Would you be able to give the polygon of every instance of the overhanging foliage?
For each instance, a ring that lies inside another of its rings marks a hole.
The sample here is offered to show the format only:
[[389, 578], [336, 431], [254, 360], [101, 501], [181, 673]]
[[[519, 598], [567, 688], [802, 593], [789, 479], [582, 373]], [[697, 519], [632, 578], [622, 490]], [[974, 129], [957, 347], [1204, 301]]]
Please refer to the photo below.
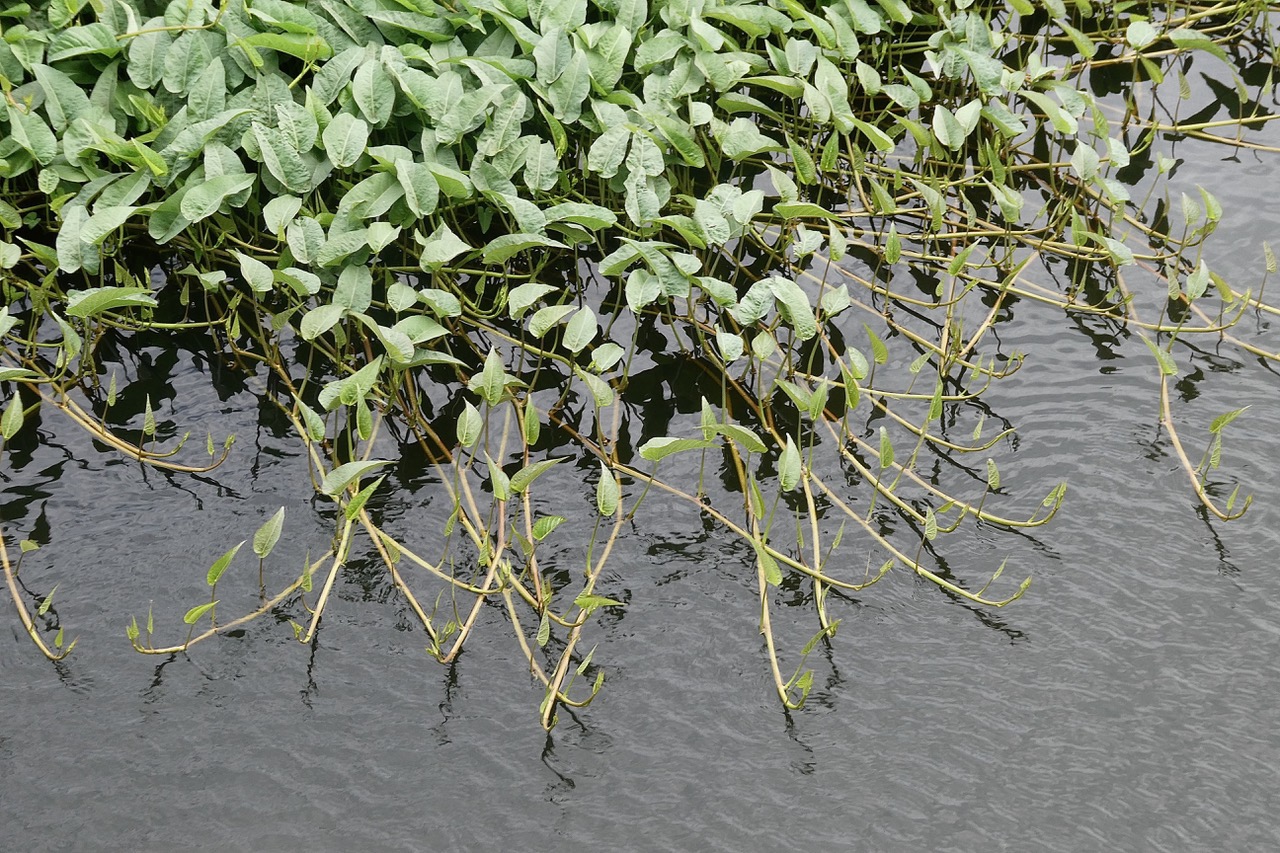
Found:
[[[651, 487], [686, 498], [751, 545], [768, 654], [780, 700], [798, 707], [813, 683], [807, 653], [837, 632], [827, 596], [861, 589], [899, 565], [972, 604], [1002, 607], [1028, 588], [994, 570], [979, 590], [935, 565], [938, 537], [976, 519], [1004, 528], [1044, 525], [1062, 503], [1066, 485], [1047, 484], [1043, 506], [1006, 508], [994, 449], [1010, 430], [984, 431], [980, 394], [1022, 363], [988, 336], [1014, 302], [1030, 299], [1122, 323], [1150, 346], [1167, 433], [1205, 510], [1225, 519], [1244, 513], [1249, 498], [1213, 499], [1228, 413], [1211, 423], [1209, 448], [1198, 465], [1183, 451], [1168, 398], [1180, 341], [1207, 333], [1267, 359], [1277, 355], [1230, 333], [1266, 281], [1235, 288], [1206, 265], [1200, 249], [1223, 215], [1209, 187], [1168, 198], [1162, 140], [1173, 133], [1240, 145], [1229, 133], [1269, 121], [1249, 93], [1272, 85], [1253, 60], [1274, 61], [1274, 9], [1264, 3], [1159, 5], [1034, 2], [592, 0], [150, 2], [143, 0], [0, 4], [0, 179], [2, 380], [11, 388], [0, 434], [13, 439], [35, 406], [55, 407], [113, 449], [176, 472], [207, 471], [235, 452], [208, 439], [208, 461], [157, 448], [150, 401], [131, 435], [106, 426], [117, 388], [94, 356], [102, 339], [143, 329], [203, 330], [289, 417], [312, 463], [315, 488], [341, 509], [332, 552], [245, 615], [218, 620], [216, 590], [239, 545], [208, 570], [211, 599], [188, 610], [186, 640], [160, 647], [151, 621], [127, 631], [138, 651], [172, 653], [279, 606], [296, 608], [298, 638], [311, 639], [339, 571], [357, 540], [379, 556], [441, 661], [453, 661], [487, 603], [500, 604], [545, 691], [540, 720], [552, 726], [557, 706], [589, 702], [604, 676], [579, 645], [597, 610], [622, 605], [596, 588], [616, 540]], [[538, 554], [562, 518], [539, 486], [569, 468], [537, 448], [543, 429], [562, 431], [589, 465], [598, 532], [581, 550], [585, 583], [544, 570]], [[431, 460], [454, 511], [422, 545], [381, 527], [367, 505], [393, 458], [414, 444]], [[636, 371], [675, 356], [696, 367], [708, 388], [699, 415], [659, 436], [626, 415]], [[1161, 102], [1199, 62], [1233, 80], [1238, 119], [1180, 123]], [[818, 631], [785, 675], [769, 621], [779, 587], [803, 584], [817, 613]], [[158, 250], [182, 267], [161, 285], [134, 258]], [[53, 658], [18, 590], [5, 552], [9, 585], [28, 633]], [[253, 539], [265, 562], [285, 527], [278, 514]], [[950, 485], [922, 472], [924, 458], [945, 459], [964, 474]], [[674, 454], [699, 461], [696, 479], [672, 470]], [[593, 688], [573, 699], [568, 685], [595, 669]]]

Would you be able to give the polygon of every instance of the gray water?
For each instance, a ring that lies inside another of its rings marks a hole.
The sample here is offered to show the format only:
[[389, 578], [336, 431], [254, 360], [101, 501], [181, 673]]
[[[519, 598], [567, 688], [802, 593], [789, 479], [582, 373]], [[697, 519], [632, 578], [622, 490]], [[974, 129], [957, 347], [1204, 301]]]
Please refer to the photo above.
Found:
[[[982, 526], [947, 544], [954, 565], [975, 572], [1008, 556], [1012, 577], [1035, 577], [1025, 598], [997, 612], [965, 607], [900, 570], [833, 613], [844, 620], [831, 651], [817, 653], [815, 689], [805, 710], [786, 714], [775, 700], [761, 641], [750, 551], [682, 504], [651, 497], [646, 520], [623, 538], [601, 588], [630, 602], [594, 632], [608, 680], [598, 700], [545, 735], [536, 724], [539, 698], [501, 615], [489, 613], [455, 668], [439, 667], [386, 578], [358, 561], [342, 575], [314, 648], [266, 620], [169, 660], [135, 655], [124, 637], [129, 614], [143, 618], [153, 598], [159, 641], [180, 642], [181, 613], [204, 596], [203, 569], [284, 503], [289, 515], [274, 562], [285, 579], [327, 546], [333, 521], [311, 500], [305, 465], [291, 440], [259, 425], [256, 398], [245, 390], [212, 393], [207, 368], [184, 355], [169, 376], [182, 409], [159, 414], [196, 431], [240, 436], [229, 466], [202, 477], [166, 476], [117, 459], [46, 410], [38, 444], [6, 458], [5, 531], [46, 542], [24, 562], [22, 578], [35, 594], [59, 583], [57, 614], [80, 645], [63, 665], [38, 656], [6, 604], [0, 617], [0, 848], [30, 851], [578, 849], [631, 850], [1259, 850], [1280, 848], [1280, 821], [1272, 809], [1280, 758], [1280, 396], [1274, 371], [1228, 350], [1177, 351], [1184, 374], [1200, 369], [1176, 406], [1189, 452], [1199, 457], [1209, 420], [1226, 409], [1252, 406], [1228, 431], [1224, 465], [1256, 498], [1245, 519], [1226, 525], [1200, 513], [1158, 423], [1156, 370], [1141, 341], [1023, 303], [1001, 340], [1032, 355], [1026, 367], [984, 398], [1020, 430], [1005, 473], [1007, 490], [1032, 504], [1060, 479], [1071, 487], [1056, 521], [1025, 536]], [[1212, 184], [1228, 211], [1209, 260], [1235, 282], [1257, 279], [1261, 239], [1280, 240], [1273, 165], [1247, 154], [1229, 162], [1221, 149], [1188, 149], [1175, 185]], [[428, 501], [381, 506], [388, 526], [442, 523]], [[813, 630], [810, 608], [774, 608], [779, 633], [804, 638]], [[1248, 318], [1240, 334], [1275, 348], [1275, 329]], [[243, 554], [234, 571], [253, 573]]]

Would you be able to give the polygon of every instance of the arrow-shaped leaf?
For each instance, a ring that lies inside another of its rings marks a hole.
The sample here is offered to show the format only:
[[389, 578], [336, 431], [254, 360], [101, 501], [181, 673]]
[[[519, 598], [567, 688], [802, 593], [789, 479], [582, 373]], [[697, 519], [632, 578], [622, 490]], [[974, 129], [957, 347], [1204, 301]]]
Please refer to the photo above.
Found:
[[230, 549], [215, 561], [208, 571], [206, 581], [209, 586], [214, 586], [230, 564], [238, 552], [246, 542], [242, 541]]
[[353, 480], [376, 468], [387, 464], [391, 464], [391, 460], [368, 460], [341, 464], [325, 475], [321, 485], [321, 490], [326, 494], [336, 497]]
[[285, 510], [282, 505], [256, 532], [253, 538], [253, 551], [260, 558], [266, 558], [276, 545], [281, 535]]

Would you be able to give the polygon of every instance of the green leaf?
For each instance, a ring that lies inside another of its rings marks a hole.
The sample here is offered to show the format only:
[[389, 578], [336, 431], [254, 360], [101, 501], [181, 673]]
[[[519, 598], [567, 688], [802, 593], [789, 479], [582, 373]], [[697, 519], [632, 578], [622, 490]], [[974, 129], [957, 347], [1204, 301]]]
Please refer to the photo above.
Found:
[[252, 126], [254, 138], [257, 143], [262, 161], [272, 176], [291, 192], [301, 194], [309, 193], [312, 188], [312, 174], [295, 150], [278, 130], [255, 122]]
[[1200, 298], [1206, 292], [1210, 278], [1210, 271], [1202, 258], [1191, 274], [1187, 276], [1185, 288], [1187, 299], [1192, 300]]
[[848, 362], [848, 370], [850, 374], [854, 379], [859, 380], [865, 379], [871, 369], [861, 351], [853, 347], [848, 347], [846, 354], [846, 358]]
[[162, 176], [168, 174], [168, 167], [164, 160], [152, 149], [136, 138], [131, 141], [132, 153], [137, 156], [125, 157], [130, 162], [136, 163], [140, 161], [156, 176]]
[[499, 501], [507, 501], [510, 496], [510, 482], [509, 478], [498, 464], [485, 451], [484, 455], [489, 475], [491, 488], [495, 499]]
[[261, 32], [240, 40], [240, 44], [254, 48], [261, 48], [290, 55], [307, 62], [329, 59], [334, 52], [329, 44], [318, 35], [287, 32], [280, 33]]
[[553, 305], [540, 308], [531, 318], [529, 327], [530, 333], [537, 337], [542, 337], [565, 317], [576, 310], [573, 305]]
[[375, 172], [352, 188], [338, 203], [338, 213], [348, 219], [373, 219], [386, 213], [404, 196], [404, 188], [395, 175], [387, 172]]
[[54, 131], [59, 134], [63, 133], [71, 122], [88, 111], [90, 107], [87, 95], [69, 76], [60, 70], [41, 64], [33, 65], [34, 75], [45, 95], [45, 111], [49, 117]]
[[282, 532], [285, 509], [282, 505], [254, 534], [252, 547], [255, 554], [260, 558], [265, 559], [271, 552], [279, 540]]
[[333, 293], [333, 303], [357, 314], [367, 311], [372, 301], [372, 274], [369, 268], [363, 265], [348, 265], [339, 273], [338, 281]]
[[625, 287], [625, 297], [631, 310], [637, 313], [658, 300], [662, 295], [662, 285], [658, 278], [646, 268], [636, 268], [628, 276]]
[[940, 378], [935, 386], [935, 389], [930, 401], [930, 407], [928, 413], [928, 422], [940, 420], [943, 410], [943, 384]]
[[1210, 35], [1200, 31], [1183, 28], [1168, 31], [1166, 35], [1180, 50], [1202, 50], [1220, 59], [1230, 66], [1230, 60], [1224, 49], [1214, 41]]
[[556, 515], [539, 517], [535, 522], [533, 526], [533, 535], [535, 540], [540, 541], [544, 539], [557, 527], [566, 520], [563, 516]]
[[605, 517], [612, 516], [617, 509], [620, 501], [620, 487], [614, 476], [605, 463], [600, 461], [600, 477], [597, 485], [596, 496], [596, 504], [601, 515]]
[[574, 54], [573, 47], [562, 27], [553, 27], [545, 33], [533, 51], [536, 67], [536, 74], [538, 82], [545, 86], [555, 81], [565, 70]]
[[214, 562], [207, 573], [206, 583], [211, 587], [215, 586], [218, 581], [245, 542], [241, 542], [226, 552]]
[[1108, 237], [1090, 234], [1094, 239], [1102, 243], [1116, 266], [1132, 265], [1136, 263], [1132, 250], [1121, 241]]
[[258, 293], [269, 293], [272, 289], [275, 282], [271, 268], [266, 264], [239, 251], [233, 251], [240, 265], [241, 274], [252, 290]]
[[311, 341], [332, 328], [347, 314], [346, 306], [331, 304], [324, 304], [316, 307], [308, 311], [303, 317], [299, 325], [299, 332], [304, 340]]
[[715, 135], [725, 156], [736, 162], [757, 154], [786, 150], [777, 141], [761, 132], [754, 122], [747, 118], [740, 117], [725, 125], [721, 125], [719, 130]]
[[420, 264], [424, 270], [434, 271], [439, 269], [459, 255], [465, 252], [471, 251], [472, 247], [463, 241], [451, 230], [447, 224], [441, 224], [431, 236], [425, 240], [420, 258]]
[[52, 63], [77, 56], [90, 55], [99, 55], [110, 58], [120, 52], [121, 46], [110, 28], [105, 23], [92, 23], [87, 25], [71, 27], [58, 33], [49, 45], [48, 52], [48, 61]]
[[981, 114], [989, 120], [1004, 137], [1011, 138], [1018, 136], [1026, 131], [1026, 124], [1011, 111], [999, 100], [993, 99], [982, 107]]
[[610, 405], [614, 402], [615, 396], [613, 389], [608, 382], [593, 374], [585, 371], [575, 365], [574, 372], [587, 386], [597, 408], [602, 408]]
[[595, 610], [601, 607], [626, 607], [625, 602], [619, 601], [608, 597], [585, 593], [583, 593], [575, 598], [574, 604], [583, 610], [588, 615]]
[[893, 465], [895, 457], [893, 448], [886, 427], [879, 427], [879, 446], [880, 466], [882, 470], [888, 468]]
[[1056, 130], [1068, 136], [1075, 136], [1078, 132], [1078, 124], [1075, 118], [1063, 110], [1044, 93], [1032, 90], [1021, 90], [1020, 95], [1035, 104], [1045, 115]]
[[483, 399], [491, 406], [497, 406], [502, 399], [506, 388], [506, 374], [502, 360], [496, 349], [491, 349], [486, 357], [480, 379], [480, 392]]
[[1220, 222], [1223, 212], [1221, 205], [1213, 194], [1208, 191], [1203, 187], [1197, 185], [1197, 188], [1205, 207], [1205, 214], [1208, 221], [1212, 223]]
[[611, 341], [600, 344], [592, 351], [590, 369], [597, 373], [603, 373], [610, 369], [622, 359], [626, 351], [619, 345]]
[[783, 491], [791, 491], [799, 484], [801, 475], [801, 456], [791, 436], [787, 435], [785, 444], [779, 460], [779, 471], [780, 483]]
[[564, 124], [571, 124], [577, 122], [582, 113], [582, 103], [590, 92], [590, 67], [586, 57], [581, 51], [577, 51], [557, 79], [547, 88], [547, 98], [552, 107], [555, 117]]
[[510, 490], [517, 494], [523, 493], [538, 477], [559, 463], [565, 461], [569, 457], [563, 457], [539, 461], [526, 466], [515, 473], [510, 479]]
[[999, 491], [1001, 482], [1000, 475], [997, 465], [993, 459], [989, 458], [986, 461], [987, 480], [988, 486], [992, 491]]
[[718, 433], [741, 445], [748, 451], [761, 453], [766, 451], [766, 446], [755, 433], [744, 427], [733, 424], [717, 424], [714, 429]]
[[808, 202], [783, 202], [775, 205], [773, 210], [775, 214], [787, 219], [808, 218], [822, 218], [839, 221], [840, 217], [836, 214], [816, 204]]
[[537, 443], [540, 434], [541, 426], [538, 410], [536, 406], [530, 398], [526, 397], [523, 416], [523, 427], [526, 446], [531, 446]]
[[1163, 375], [1167, 375], [1172, 376], [1177, 374], [1177, 365], [1170, 353], [1159, 347], [1150, 340], [1144, 336], [1142, 339], [1157, 361]]
[[745, 348], [745, 342], [739, 334], [716, 329], [716, 343], [722, 357], [726, 364], [731, 363], [743, 355]]
[[1153, 43], [1158, 37], [1158, 33], [1152, 24], [1145, 20], [1134, 20], [1129, 23], [1126, 29], [1126, 40], [1134, 49], [1139, 51]]
[[824, 378], [819, 383], [811, 397], [807, 412], [811, 421], [818, 422], [822, 417], [827, 405], [832, 384], [828, 379]]
[[280, 238], [287, 226], [295, 219], [301, 208], [301, 199], [294, 196], [279, 196], [273, 198], [264, 205], [262, 212], [263, 221], [269, 232]]
[[936, 104], [934, 110], [932, 121], [932, 128], [937, 139], [944, 147], [954, 150], [959, 150], [963, 145], [966, 134], [956, 117], [951, 111], [941, 104]]
[[326, 474], [321, 484], [321, 491], [325, 494], [332, 496], [338, 496], [353, 480], [357, 480], [370, 471], [387, 464], [392, 464], [391, 460], [369, 460], [365, 461], [349, 462], [338, 466]]
[[[165, 90], [176, 95], [181, 95], [190, 91], [199, 78], [212, 62], [214, 49], [220, 40], [213, 34], [202, 30], [190, 29], [178, 35], [165, 53], [162, 81]], [[263, 83], [260, 90], [265, 93], [272, 89], [269, 83]]]
[[189, 625], [195, 625], [203, 616], [214, 608], [218, 602], [216, 600], [193, 607], [187, 611], [183, 618], [183, 622]]
[[823, 239], [822, 231], [811, 230], [802, 225], [798, 225], [795, 231], [795, 238], [791, 248], [797, 258], [802, 258], [811, 255], [821, 247]]
[[704, 450], [714, 445], [713, 440], [669, 437], [658, 437], [647, 440], [638, 450], [642, 458], [654, 462], [658, 462], [670, 455], [691, 450]]
[[804, 411], [808, 410], [812, 403], [812, 393], [793, 382], [779, 379], [778, 385], [787, 395], [793, 402], [799, 410]]
[[631, 136], [630, 130], [625, 125], [616, 125], [609, 128], [593, 142], [588, 152], [587, 169], [606, 178], [615, 176], [624, 159]]
[[491, 241], [486, 248], [483, 255], [484, 262], [488, 264], [502, 264], [516, 254], [534, 247], [553, 248], [568, 248], [565, 244], [542, 235], [526, 233], [514, 233], [500, 236]]
[[[188, 117], [198, 122], [212, 118], [225, 110], [228, 91], [226, 83], [226, 73], [225, 66], [221, 58], [214, 58], [210, 65], [201, 71], [188, 90], [187, 105]], [[155, 82], [147, 85], [138, 84], [141, 88], [150, 89], [154, 88]], [[132, 79], [132, 55], [129, 65]]]
[[705, 155], [695, 135], [692, 127], [675, 117], [655, 112], [651, 118], [661, 134], [671, 145], [679, 156], [687, 165], [700, 169], [706, 166]]
[[870, 141], [877, 151], [884, 152], [892, 151], [895, 146], [893, 139], [888, 134], [876, 127], [860, 119], [854, 118], [851, 123]]
[[217, 212], [222, 205], [231, 197], [253, 186], [256, 179], [253, 174], [225, 174], [200, 183], [188, 191], [181, 202], [180, 209], [181, 215], [192, 223], [198, 222]]
[[834, 317], [848, 308], [853, 304], [846, 285], [842, 284], [838, 287], [826, 290], [819, 301], [819, 307], [825, 317]]
[[40, 116], [19, 109], [11, 103], [7, 105], [9, 120], [9, 132], [14, 142], [30, 153], [42, 166], [51, 163], [58, 154], [59, 144], [53, 132]]
[[330, 161], [339, 168], [348, 168], [354, 165], [364, 152], [367, 145], [369, 134], [369, 126], [364, 120], [345, 112], [337, 114], [324, 130], [321, 136], [325, 151]]
[[19, 394], [15, 392], [7, 405], [3, 414], [0, 418], [0, 435], [6, 442], [13, 438], [21, 430], [24, 420], [24, 408]]
[[456, 430], [458, 441], [462, 447], [472, 448], [479, 439], [483, 425], [482, 417], [474, 405], [467, 401], [464, 406], [463, 412], [459, 419]]
[[139, 287], [109, 286], [111, 287], [90, 288], [72, 292], [68, 299], [66, 312], [68, 316], [83, 319], [96, 316], [108, 311], [131, 307], [154, 307], [159, 304], [148, 288]]
[[296, 397], [295, 401], [302, 416], [305, 429], [309, 438], [314, 442], [321, 442], [326, 436], [326, 427], [320, 415]]
[[[154, 89], [163, 77], [165, 55], [175, 39], [171, 32], [155, 29], [150, 32], [144, 32], [129, 42], [126, 70], [131, 81], [141, 89], [149, 90]], [[163, 24], [163, 19], [157, 19], [158, 24]], [[148, 23], [147, 27], [152, 29], [152, 24]]]
[[550, 638], [550, 621], [548, 613], [544, 612], [540, 620], [535, 639], [539, 647], [545, 647]]
[[510, 290], [507, 296], [508, 314], [512, 320], [517, 320], [535, 303], [556, 290], [552, 286], [536, 282], [527, 282]]
[[[365, 399], [361, 398], [355, 402], [356, 424], [356, 434], [363, 441], [369, 441], [373, 433], [373, 424], [372, 411]], [[410, 347], [407, 354], [398, 352], [395, 357], [407, 362], [412, 356], [412, 348]], [[393, 347], [389, 345], [387, 350], [392, 351]]]
[[797, 283], [789, 279], [775, 276], [770, 279], [770, 289], [777, 302], [781, 314], [800, 340], [808, 340], [817, 334], [817, 324], [808, 296]]
[[415, 215], [421, 217], [431, 214], [436, 210], [439, 196], [439, 185], [430, 167], [423, 163], [402, 159], [395, 162], [396, 177], [404, 191], [404, 201]]
[[374, 126], [382, 127], [390, 119], [395, 102], [395, 86], [391, 77], [381, 62], [376, 60], [367, 60], [356, 70], [351, 90], [356, 104], [367, 121]]
[[884, 343], [881, 339], [869, 326], [864, 323], [864, 328], [867, 333], [871, 347], [874, 361], [877, 364], [886, 364], [888, 359], [888, 350]]
[[1099, 157], [1092, 145], [1082, 139], [1077, 144], [1075, 151], [1070, 161], [1073, 169], [1082, 181], [1091, 181], [1098, 173], [1100, 161]]
[[776, 560], [768, 551], [763, 542], [753, 539], [751, 543], [757, 555], [758, 564], [767, 584], [771, 586], [779, 586], [783, 579], [780, 568]]
[[889, 231], [886, 237], [884, 256], [887, 263], [892, 264], [896, 264], [901, 256], [901, 240], [896, 230], [896, 224], [891, 223]]
[[1212, 422], [1209, 428], [1211, 433], [1219, 433], [1224, 427], [1232, 422], [1251, 407], [1249, 405], [1241, 408], [1227, 412], [1215, 418]]
[[597, 318], [590, 306], [584, 305], [566, 325], [563, 340], [564, 345], [575, 355], [591, 343], [597, 333]]
[[331, 411], [339, 405], [352, 405], [356, 399], [362, 398], [368, 394], [376, 383], [383, 364], [383, 356], [378, 355], [371, 362], [350, 375], [326, 384], [321, 390], [317, 400], [326, 411]]
[[612, 226], [617, 223], [617, 216], [607, 208], [592, 203], [574, 202], [563, 202], [543, 210], [549, 224], [559, 222], [568, 222], [594, 231]]
[[0, 226], [10, 229], [15, 230], [22, 226], [22, 217], [18, 210], [11, 204], [7, 201], [0, 199]]
[[1093, 59], [1097, 52], [1097, 44], [1087, 35], [1060, 18], [1054, 22], [1070, 38], [1078, 53], [1086, 60]]

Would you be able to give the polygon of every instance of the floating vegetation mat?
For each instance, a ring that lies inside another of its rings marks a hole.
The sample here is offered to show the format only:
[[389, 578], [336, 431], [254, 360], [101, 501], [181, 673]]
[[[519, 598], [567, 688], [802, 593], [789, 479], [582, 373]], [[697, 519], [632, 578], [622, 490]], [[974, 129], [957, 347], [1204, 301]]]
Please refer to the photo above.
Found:
[[[1199, 342], [1274, 363], [1280, 352], [1240, 322], [1278, 313], [1263, 300], [1276, 257], [1261, 243], [1247, 280], [1227, 280], [1203, 254], [1224, 213], [1212, 187], [1175, 187], [1171, 145], [1184, 139], [1272, 158], [1260, 129], [1274, 119], [1276, 5], [1260, 2], [641, 0], [172, 0], [0, 0], [0, 253], [1, 433], [7, 446], [41, 416], [67, 418], [107, 451], [183, 477], [210, 471], [238, 453], [228, 436], [181, 442], [182, 399], [161, 431], [149, 397], [122, 426], [111, 410], [135, 381], [109, 370], [102, 348], [125, 349], [141, 335], [193, 336], [290, 423], [318, 496], [335, 507], [331, 550], [298, 575], [271, 559], [291, 523], [282, 510], [206, 570], [210, 593], [176, 626], [121, 614], [131, 645], [141, 654], [174, 655], [266, 615], [311, 643], [338, 578], [353, 555], [381, 564], [439, 662], [454, 661], [489, 607], [500, 614], [542, 688], [541, 725], [595, 697], [609, 668], [591, 655], [593, 626], [617, 601], [603, 580], [619, 539], [645, 527], [646, 498], [663, 491], [750, 546], [741, 571], [758, 591], [759, 621], [779, 702], [799, 708], [813, 684], [808, 654], [835, 639], [846, 597], [892, 572], [912, 572], [968, 606], [1002, 608], [1028, 590], [1027, 572], [1001, 562], [974, 578], [945, 569], [947, 535], [975, 524], [1016, 531], [1050, 523], [1068, 486], [1046, 482], [1043, 497], [1024, 507], [1002, 489], [1018, 462], [1002, 451], [1012, 430], [982, 397], [1037, 354], [1005, 351], [997, 337], [1028, 301], [1109, 324], [1146, 343], [1163, 433], [1204, 513], [1231, 520], [1249, 509], [1248, 492], [1219, 467], [1233, 410], [1207, 423], [1183, 423], [1171, 390]], [[71, 651], [53, 603], [75, 596], [76, 576], [19, 580], [19, 561], [36, 544], [10, 526], [0, 553], [17, 616], [41, 652], [56, 660]], [[389, 473], [406, 457], [426, 465], [433, 520], [406, 534], [385, 527], [369, 498], [398, 486]], [[247, 544], [257, 558], [261, 606], [237, 613], [218, 603], [224, 572], [250, 572]], [[771, 616], [785, 600], [813, 608], [812, 634], [776, 637]], [[701, 399], [695, 410], [655, 425], [643, 413], [654, 395]], [[590, 506], [586, 541], [559, 541], [558, 525]]]

